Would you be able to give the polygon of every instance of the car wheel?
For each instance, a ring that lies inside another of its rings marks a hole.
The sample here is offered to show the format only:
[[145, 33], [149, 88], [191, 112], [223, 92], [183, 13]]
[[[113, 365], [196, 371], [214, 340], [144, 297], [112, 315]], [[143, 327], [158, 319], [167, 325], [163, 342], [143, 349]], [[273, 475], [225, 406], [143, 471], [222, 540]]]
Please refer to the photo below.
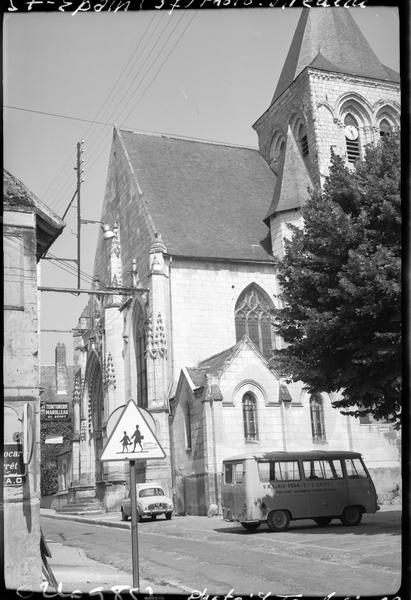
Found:
[[241, 522], [241, 525], [247, 530], [255, 530], [260, 526], [260, 522], [251, 523]]
[[353, 526], [357, 525], [361, 522], [362, 518], [362, 511], [360, 507], [356, 506], [347, 506], [344, 510], [341, 519], [342, 523], [347, 526]]
[[128, 521], [128, 515], [126, 515], [122, 507], [121, 509], [121, 520], [124, 521]]
[[137, 511], [136, 516], [136, 521], [138, 522], [142, 522], [142, 517]]
[[271, 531], [284, 531], [288, 529], [290, 518], [288, 511], [284, 510], [277, 510], [269, 513], [267, 520], [267, 524]]
[[172, 512], [167, 512], [169, 513], [165, 513], [165, 516], [167, 520], [171, 520], [172, 516]]
[[330, 517], [320, 517], [312, 519], [320, 526], [327, 526], [332, 520], [332, 518]]

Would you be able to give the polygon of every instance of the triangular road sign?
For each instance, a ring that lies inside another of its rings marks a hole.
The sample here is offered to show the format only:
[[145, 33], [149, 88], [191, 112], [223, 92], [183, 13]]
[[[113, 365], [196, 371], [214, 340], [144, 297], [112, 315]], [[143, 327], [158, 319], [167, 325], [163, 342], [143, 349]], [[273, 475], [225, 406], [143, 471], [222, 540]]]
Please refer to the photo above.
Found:
[[125, 407], [102, 452], [101, 461], [136, 460], [141, 460], [165, 458], [165, 453], [159, 442], [145, 419], [143, 411], [139, 409], [133, 400], [130, 400]]

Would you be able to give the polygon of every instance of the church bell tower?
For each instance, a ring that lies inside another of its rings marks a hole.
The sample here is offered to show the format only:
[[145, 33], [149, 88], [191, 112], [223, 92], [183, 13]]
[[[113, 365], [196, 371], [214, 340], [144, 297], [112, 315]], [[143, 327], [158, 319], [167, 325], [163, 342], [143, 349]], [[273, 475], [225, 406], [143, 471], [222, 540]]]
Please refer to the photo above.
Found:
[[383, 65], [369, 45], [354, 19], [350, 10], [345, 8], [303, 8], [270, 106], [253, 126], [258, 135], [260, 152], [277, 177], [272, 201], [264, 221], [270, 227], [273, 255], [281, 257], [284, 251], [284, 240], [290, 236], [289, 223], [302, 227], [301, 209], [310, 194], [308, 190], [322, 186], [329, 169], [331, 150], [344, 157], [348, 165], [363, 157], [366, 144], [378, 141], [380, 137], [400, 126], [400, 79], [398, 73]]

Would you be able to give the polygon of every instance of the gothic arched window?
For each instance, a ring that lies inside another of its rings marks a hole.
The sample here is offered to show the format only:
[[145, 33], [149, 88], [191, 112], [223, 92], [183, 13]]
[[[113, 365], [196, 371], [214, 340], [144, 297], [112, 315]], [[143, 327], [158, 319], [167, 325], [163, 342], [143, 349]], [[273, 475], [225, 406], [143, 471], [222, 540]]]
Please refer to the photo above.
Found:
[[237, 301], [235, 308], [235, 317], [236, 339], [238, 342], [245, 334], [249, 337], [265, 357], [269, 358], [272, 353], [274, 339], [271, 314], [272, 303], [267, 295], [259, 288], [255, 285], [250, 285], [242, 292]]
[[313, 441], [326, 441], [326, 436], [324, 418], [323, 400], [320, 394], [313, 394], [310, 399], [310, 412], [312, 435]]
[[349, 162], [353, 163], [360, 158], [360, 152], [359, 133], [358, 126], [357, 122], [351, 114], [347, 114], [344, 120], [344, 129], [346, 144], [346, 149], [347, 157]]
[[147, 408], [147, 372], [145, 351], [146, 347], [145, 322], [144, 313], [141, 305], [137, 302], [134, 309], [133, 316], [133, 323], [134, 343], [136, 364], [137, 376], [137, 404], [143, 408]]
[[392, 127], [388, 120], [384, 119], [380, 122], [379, 127], [379, 131], [381, 139], [385, 136], [387, 136], [391, 135], [392, 131]]
[[246, 392], [243, 397], [242, 402], [243, 416], [244, 432], [244, 436], [246, 441], [253, 441], [258, 440], [257, 413], [256, 402], [256, 398], [252, 392]]

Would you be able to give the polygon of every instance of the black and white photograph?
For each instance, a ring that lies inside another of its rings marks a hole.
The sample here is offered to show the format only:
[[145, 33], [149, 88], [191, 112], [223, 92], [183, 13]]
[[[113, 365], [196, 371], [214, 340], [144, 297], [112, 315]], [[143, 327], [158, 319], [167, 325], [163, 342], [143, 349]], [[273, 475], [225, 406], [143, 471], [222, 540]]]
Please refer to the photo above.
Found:
[[84, 597], [161, 598], [178, 595], [191, 600], [266, 600], [279, 597], [405, 600], [408, 565], [402, 553], [403, 459], [402, 319], [401, 99], [404, 11], [396, 5], [377, 6], [363, 1], [274, 1], [270, 3], [190, 0], [126, 1], [8, 0], [3, 16], [3, 396], [3, 488], [4, 586], [18, 597]]

